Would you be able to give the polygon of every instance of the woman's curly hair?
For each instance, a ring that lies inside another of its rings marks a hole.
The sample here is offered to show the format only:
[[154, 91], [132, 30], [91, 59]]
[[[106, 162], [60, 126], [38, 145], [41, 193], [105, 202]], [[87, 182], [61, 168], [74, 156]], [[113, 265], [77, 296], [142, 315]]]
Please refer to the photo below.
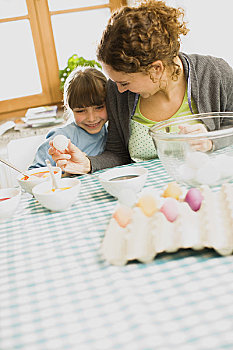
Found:
[[153, 62], [157, 60], [161, 60], [165, 66], [172, 66], [172, 78], [176, 80], [180, 72], [179, 66], [174, 62], [174, 58], [178, 55], [180, 48], [180, 34], [186, 35], [188, 31], [186, 24], [183, 20], [184, 16], [184, 10], [180, 8], [173, 8], [166, 5], [164, 1], [147, 0], [141, 2], [139, 6], [135, 7], [131, 7], [125, 6], [113, 13], [104, 32], [97, 51], [97, 57], [99, 61], [111, 66], [115, 71], [119, 71], [127, 73], [144, 72], [146, 73], [150, 68]]

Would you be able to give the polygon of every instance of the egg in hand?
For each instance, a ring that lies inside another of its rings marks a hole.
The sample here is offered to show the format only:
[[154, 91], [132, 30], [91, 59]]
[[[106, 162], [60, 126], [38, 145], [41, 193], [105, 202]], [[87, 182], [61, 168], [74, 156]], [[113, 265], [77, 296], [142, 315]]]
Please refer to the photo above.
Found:
[[69, 141], [67, 137], [63, 135], [56, 135], [53, 140], [53, 144], [54, 148], [55, 148], [59, 151], [62, 152], [66, 151], [65, 150], [68, 146]]

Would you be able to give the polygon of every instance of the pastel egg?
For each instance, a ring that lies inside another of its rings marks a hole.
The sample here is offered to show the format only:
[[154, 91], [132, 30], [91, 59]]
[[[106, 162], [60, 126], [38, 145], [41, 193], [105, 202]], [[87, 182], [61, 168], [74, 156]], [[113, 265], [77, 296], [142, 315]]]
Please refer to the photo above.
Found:
[[158, 212], [158, 208], [156, 199], [152, 196], [148, 194], [144, 194], [139, 200], [137, 204], [138, 207], [140, 207], [144, 214], [149, 217], [153, 215], [157, 210]]
[[190, 207], [193, 211], [198, 211], [200, 209], [203, 198], [203, 197], [199, 189], [195, 188], [190, 188], [186, 194], [184, 201], [188, 203]]
[[132, 217], [132, 209], [126, 206], [123, 206], [123, 205], [118, 208], [117, 209], [113, 215], [113, 217], [121, 227], [125, 228], [130, 222]]
[[65, 151], [65, 150], [68, 146], [69, 141], [67, 137], [63, 135], [56, 135], [53, 140], [53, 145], [57, 150], [61, 152]]
[[160, 211], [164, 214], [168, 221], [172, 222], [175, 221], [179, 213], [178, 202], [173, 198], [167, 198], [164, 203], [160, 209]]
[[175, 182], [170, 182], [166, 187], [162, 195], [162, 196], [166, 198], [169, 197], [173, 198], [178, 200], [182, 194], [182, 191], [179, 185]]

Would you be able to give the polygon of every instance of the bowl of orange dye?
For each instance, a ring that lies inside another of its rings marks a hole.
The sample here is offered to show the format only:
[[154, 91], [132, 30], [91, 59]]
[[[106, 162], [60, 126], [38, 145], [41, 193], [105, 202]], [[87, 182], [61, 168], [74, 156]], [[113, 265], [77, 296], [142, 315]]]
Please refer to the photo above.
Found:
[[6, 219], [10, 218], [15, 212], [19, 204], [21, 196], [21, 189], [19, 188], [7, 188], [3, 189], [0, 189], [0, 221]]
[[76, 200], [80, 191], [81, 181], [77, 178], [62, 178], [57, 181], [58, 189], [53, 189], [51, 181], [46, 181], [39, 184], [32, 188], [32, 192], [34, 196], [41, 205], [46, 208], [52, 211], [64, 211], [68, 209], [72, 206]]
[[[51, 180], [50, 177], [49, 169], [46, 167], [41, 167], [39, 168], [35, 168], [31, 170], [25, 172], [25, 176], [21, 175], [17, 177], [17, 180], [20, 185], [22, 189], [31, 194], [32, 194], [32, 190], [34, 186], [45, 181]], [[52, 167], [52, 169], [57, 180], [61, 178], [62, 173], [61, 168], [57, 167]]]

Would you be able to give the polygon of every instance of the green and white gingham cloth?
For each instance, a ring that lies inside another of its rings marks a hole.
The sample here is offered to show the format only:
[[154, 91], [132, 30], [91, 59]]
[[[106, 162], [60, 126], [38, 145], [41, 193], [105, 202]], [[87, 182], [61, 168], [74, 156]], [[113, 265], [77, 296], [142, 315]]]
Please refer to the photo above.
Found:
[[[105, 191], [95, 177], [81, 176], [81, 192], [74, 205], [67, 211], [60, 213], [51, 212], [41, 207], [36, 200], [28, 195], [23, 195], [18, 210], [11, 219], [0, 223], [0, 350], [7, 350], [168, 350], [212, 350], [233, 349], [233, 256], [221, 257], [215, 252], [207, 249], [202, 251], [183, 250], [170, 254], [160, 254], [150, 265], [134, 262], [122, 267], [112, 266], [105, 262], [100, 254], [100, 246], [108, 223], [117, 201]], [[170, 180], [159, 160], [154, 160], [130, 165], [134, 166], [141, 165], [149, 169], [148, 179], [145, 186], [161, 188]]]

